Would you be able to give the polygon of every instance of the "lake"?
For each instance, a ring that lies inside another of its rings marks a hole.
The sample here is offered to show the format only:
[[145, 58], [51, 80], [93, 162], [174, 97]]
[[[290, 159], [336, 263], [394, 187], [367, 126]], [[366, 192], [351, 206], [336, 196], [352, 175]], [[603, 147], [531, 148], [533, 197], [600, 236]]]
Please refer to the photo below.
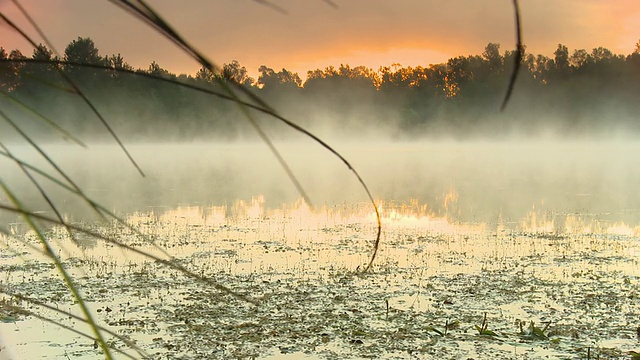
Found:
[[[60, 227], [46, 226], [45, 235], [77, 283], [98, 323], [115, 333], [105, 335], [110, 345], [135, 358], [234, 358], [305, 359], [346, 358], [523, 358], [628, 357], [628, 351], [638, 350], [637, 330], [639, 314], [636, 295], [640, 289], [640, 161], [637, 157], [640, 142], [388, 142], [345, 143], [336, 146], [362, 175], [380, 206], [383, 224], [382, 245], [371, 274], [360, 274], [371, 254], [377, 223], [366, 194], [345, 166], [312, 143], [284, 143], [280, 148], [313, 203], [306, 205], [264, 144], [137, 144], [129, 148], [147, 175], [142, 178], [114, 146], [94, 145], [85, 150], [67, 145], [46, 145], [46, 150], [87, 194], [134, 226], [135, 231], [113, 221], [101, 221], [81, 202], [50, 185], [46, 187], [72, 221], [104, 236], [108, 242], [75, 232], [73, 239]], [[13, 236], [0, 235], [1, 285], [6, 292], [28, 297], [30, 301], [4, 297], [0, 326], [2, 344], [0, 358], [98, 359], [103, 357], [91, 340], [69, 330], [89, 331], [76, 317], [78, 309], [52, 263], [38, 252], [37, 238], [15, 217], [3, 212], [3, 224]], [[2, 159], [3, 179], [35, 211], [52, 215], [15, 166]], [[26, 148], [10, 149], [34, 164], [41, 164]], [[48, 318], [46, 322], [20, 309]]]
[[[455, 142], [395, 143], [388, 141], [344, 144], [336, 146], [361, 174], [376, 199], [402, 202], [415, 199], [435, 215], [448, 215], [453, 221], [495, 224], [499, 222], [517, 223], [533, 211], [556, 217], [578, 213], [599, 219], [624, 222], [634, 226], [640, 223], [639, 158], [640, 143], [618, 142]], [[172, 144], [129, 145], [129, 149], [147, 176], [143, 178], [127, 161], [123, 153], [114, 146], [94, 145], [84, 149], [69, 145], [44, 146], [51, 156], [90, 197], [116, 212], [124, 213], [158, 207], [171, 208], [181, 205], [202, 206], [226, 204], [260, 195], [265, 197], [267, 208], [295, 202], [300, 196], [265, 144]], [[284, 143], [281, 151], [314, 205], [369, 201], [357, 180], [337, 158], [313, 143]], [[35, 210], [47, 211], [46, 206], [16, 167], [2, 159], [3, 179]], [[65, 203], [64, 209], [74, 215], [87, 214], [83, 206], [45, 182], [46, 188]], [[32, 159], [32, 152], [19, 147], [13, 151]]]

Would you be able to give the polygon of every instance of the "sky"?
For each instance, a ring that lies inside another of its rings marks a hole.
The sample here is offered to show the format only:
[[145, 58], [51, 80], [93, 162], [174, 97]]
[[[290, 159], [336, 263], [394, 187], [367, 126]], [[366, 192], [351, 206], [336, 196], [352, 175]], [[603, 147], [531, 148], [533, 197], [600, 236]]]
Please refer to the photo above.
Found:
[[[488, 42], [500, 42], [502, 51], [516, 47], [512, 0], [269, 0], [271, 4], [285, 12], [263, 4], [265, 0], [147, 0], [182, 35], [217, 65], [237, 60], [255, 77], [259, 66], [266, 65], [278, 71], [283, 68], [297, 72], [304, 78], [307, 71], [341, 64], [362, 65], [376, 69], [396, 63], [405, 66], [425, 66], [444, 62], [454, 56], [481, 54]], [[168, 41], [107, 0], [19, 0], [22, 5], [46, 33], [60, 54], [67, 44], [78, 37], [91, 37], [102, 55], [120, 54], [135, 68], [147, 68], [152, 61], [175, 73], [195, 74], [200, 66]], [[560, 42], [571, 50], [604, 46], [618, 54], [628, 54], [634, 51], [636, 42], [640, 39], [640, 0], [520, 0], [527, 52], [551, 56]], [[0, 20], [0, 46], [10, 50], [18, 47], [26, 56], [32, 53], [32, 47]], [[37, 39], [37, 33], [30, 28], [11, 0], [0, 0], [0, 11], [25, 29], [27, 33]]]

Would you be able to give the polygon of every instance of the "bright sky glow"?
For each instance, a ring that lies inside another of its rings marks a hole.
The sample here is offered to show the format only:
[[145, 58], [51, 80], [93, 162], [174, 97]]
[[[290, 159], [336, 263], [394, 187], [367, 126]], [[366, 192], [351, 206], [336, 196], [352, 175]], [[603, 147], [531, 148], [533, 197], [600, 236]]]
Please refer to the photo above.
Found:
[[[266, 65], [277, 70], [284, 68], [298, 72], [304, 78], [306, 71], [344, 63], [352, 66], [363, 65], [374, 68], [399, 63], [405, 66], [427, 65], [441, 62], [458, 55], [480, 54], [488, 42], [500, 42], [503, 51], [514, 47], [514, 22], [511, 1], [479, 0], [444, 1], [434, 0], [402, 0], [393, 2], [381, 0], [336, 0], [337, 9], [320, 0], [275, 0], [271, 1], [288, 12], [283, 14], [251, 0], [191, 0], [187, 2], [168, 0], [148, 0], [182, 34], [218, 65], [237, 60], [255, 75], [260, 65]], [[93, 38], [102, 55], [121, 54], [133, 67], [146, 68], [153, 61], [175, 73], [195, 73], [199, 66], [167, 41], [106, 0], [21, 0], [21, 4], [27, 9], [61, 52], [68, 43], [79, 36]], [[570, 50], [603, 46], [619, 54], [631, 54], [640, 36], [640, 2], [633, 0], [521, 0], [525, 44], [529, 52], [551, 56], [558, 43], [566, 44]], [[18, 48], [27, 55], [31, 54], [31, 47], [4, 24], [0, 23], [0, 45], [9, 50]], [[36, 32], [30, 29], [11, 1], [0, 0], [0, 11], [23, 26], [29, 34], [37, 38]]]

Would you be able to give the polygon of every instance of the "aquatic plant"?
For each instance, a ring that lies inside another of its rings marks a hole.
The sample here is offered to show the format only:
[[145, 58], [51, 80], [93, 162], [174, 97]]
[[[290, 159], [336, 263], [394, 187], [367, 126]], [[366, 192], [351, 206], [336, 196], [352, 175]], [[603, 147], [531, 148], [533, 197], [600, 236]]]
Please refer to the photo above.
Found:
[[427, 326], [426, 329], [427, 331], [434, 332], [441, 336], [445, 336], [447, 335], [449, 330], [457, 329], [460, 325], [460, 322], [456, 320], [451, 322], [447, 319], [444, 326], [442, 330], [439, 329], [434, 326]]
[[520, 334], [523, 338], [539, 340], [544, 340], [548, 339], [548, 334], [547, 336], [546, 331], [551, 324], [551, 322], [546, 322], [544, 328], [536, 327], [534, 321], [531, 321], [526, 329], [524, 327], [525, 321], [518, 321], [519, 326]]
[[482, 322], [481, 325], [474, 325], [475, 329], [477, 330], [479, 335], [495, 337], [499, 335], [493, 331], [488, 329], [487, 313], [485, 312], [483, 316]]

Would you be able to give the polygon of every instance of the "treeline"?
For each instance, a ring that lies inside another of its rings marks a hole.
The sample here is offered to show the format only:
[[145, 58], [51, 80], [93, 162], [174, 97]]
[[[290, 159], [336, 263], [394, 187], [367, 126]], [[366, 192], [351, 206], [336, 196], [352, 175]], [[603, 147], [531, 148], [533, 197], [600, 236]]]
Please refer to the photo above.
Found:
[[[224, 65], [218, 74], [203, 68], [194, 75], [173, 74], [153, 61], [147, 69], [133, 69], [120, 54], [103, 56], [90, 38], [79, 38], [68, 44], [61, 60], [42, 44], [28, 57], [16, 50], [9, 52], [0, 47], [0, 104], [4, 114], [18, 120], [25, 130], [48, 136], [37, 113], [44, 115], [76, 133], [99, 134], [105, 131], [89, 108], [62, 76], [70, 78], [123, 137], [133, 139], [148, 136], [165, 139], [204, 139], [214, 137], [234, 139], [252, 133], [238, 106], [232, 102], [136, 74], [148, 74], [222, 92], [230, 82], [239, 83], [263, 99], [284, 116], [322, 135], [331, 134], [362, 135], [379, 132], [394, 136], [446, 135], [455, 137], [486, 136], [503, 136], [516, 133], [574, 135], [640, 134], [640, 41], [631, 55], [618, 55], [605, 48], [570, 51], [565, 45], [559, 44], [552, 57], [524, 53], [514, 94], [505, 112], [499, 110], [514, 65], [515, 51], [501, 51], [499, 44], [489, 43], [481, 55], [457, 56], [442, 64], [412, 67], [397, 65], [376, 69], [345, 65], [308, 71], [304, 83], [298, 74], [284, 69], [278, 71], [262, 65], [257, 79], [251, 78], [246, 68], [236, 61]], [[56, 60], [109, 67], [103, 69], [56, 63]], [[280, 130], [275, 121], [265, 125], [278, 137]], [[258, 113], [256, 117], [261, 121], [266, 117]]]

